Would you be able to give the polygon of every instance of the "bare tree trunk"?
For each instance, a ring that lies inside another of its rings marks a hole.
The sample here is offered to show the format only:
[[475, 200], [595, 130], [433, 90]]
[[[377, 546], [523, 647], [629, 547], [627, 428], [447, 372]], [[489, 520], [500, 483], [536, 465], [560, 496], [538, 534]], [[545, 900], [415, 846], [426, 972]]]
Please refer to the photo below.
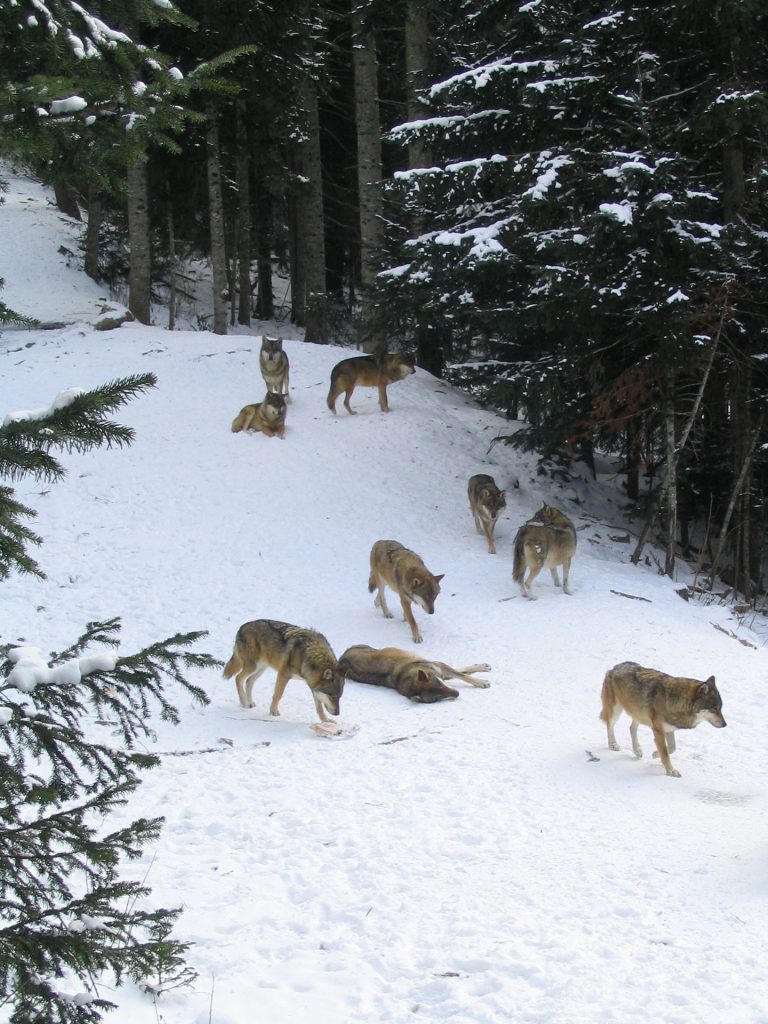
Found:
[[206, 104], [206, 113], [208, 121], [206, 137], [207, 171], [208, 187], [211, 260], [213, 284], [213, 333], [227, 335], [227, 304], [225, 295], [227, 286], [225, 229], [224, 219], [222, 180], [219, 145], [218, 120], [218, 112], [214, 102], [210, 99]]
[[626, 436], [627, 455], [626, 462], [627, 497], [633, 501], [637, 501], [639, 497], [640, 446], [641, 432], [636, 421], [632, 418], [627, 421]]
[[710, 589], [712, 589], [727, 538], [731, 519], [738, 499], [741, 494], [746, 477], [751, 465], [755, 449], [762, 431], [763, 417], [761, 416], [751, 436], [750, 441], [747, 447], [739, 473], [733, 487], [722, 523], [713, 559], [710, 576]]
[[236, 249], [239, 265], [238, 310], [237, 320], [241, 325], [251, 326], [251, 282], [250, 278], [251, 248], [250, 177], [250, 155], [245, 116], [245, 102], [239, 99], [236, 104], [236, 128], [237, 148], [236, 175], [238, 195], [238, 212], [237, 221], [238, 227]]
[[[422, 93], [429, 83], [429, 59], [430, 37], [427, 10], [422, 0], [408, 0], [405, 25], [406, 98], [407, 120], [413, 121], [423, 118], [428, 109], [420, 98]], [[422, 141], [417, 140], [408, 143], [408, 168], [419, 168], [428, 167], [431, 162], [430, 152]]]
[[76, 192], [70, 187], [54, 183], [53, 188], [56, 205], [59, 210], [66, 215], [78, 221], [82, 220]]
[[674, 380], [670, 378], [667, 383], [667, 391], [664, 402], [665, 442], [667, 470], [664, 483], [665, 529], [665, 575], [674, 578], [677, 535], [677, 471], [678, 461], [676, 445]]
[[87, 225], [85, 239], [85, 247], [84, 268], [87, 275], [96, 281], [100, 281], [99, 260], [99, 248], [103, 209], [100, 189], [91, 181], [88, 190]]
[[173, 205], [168, 194], [167, 199], [167, 223], [168, 245], [169, 279], [168, 322], [168, 330], [173, 331], [175, 327], [177, 295], [176, 274], [176, 255], [175, 230], [173, 212]]
[[380, 261], [383, 238], [381, 182], [382, 176], [382, 157], [378, 91], [378, 65], [374, 32], [367, 22], [363, 7], [355, 0], [351, 0], [353, 40], [353, 61], [357, 147], [357, 168], [359, 203], [362, 319], [369, 339], [365, 348], [375, 348], [378, 340], [373, 331], [374, 310], [373, 297], [374, 282]]
[[650, 501], [648, 512], [644, 526], [637, 544], [630, 559], [633, 564], [638, 564], [661, 499], [666, 493], [668, 479], [672, 477], [676, 479], [677, 467], [680, 456], [686, 445], [689, 436], [698, 415], [719, 343], [722, 332], [726, 314], [726, 307], [724, 306], [717, 332], [711, 343], [710, 352], [693, 406], [684, 426], [679, 442], [675, 450], [672, 462], [667, 462], [665, 478]]
[[259, 160], [258, 155], [255, 163], [256, 185], [256, 199], [255, 208], [257, 240], [256, 244], [257, 274], [258, 287], [256, 308], [258, 317], [263, 320], [273, 319], [275, 314], [272, 275], [272, 196], [263, 161]]
[[317, 87], [315, 81], [307, 76], [301, 84], [300, 104], [305, 116], [304, 131], [306, 137], [296, 144], [294, 155], [295, 167], [300, 179], [297, 189], [297, 213], [301, 227], [301, 250], [299, 257], [303, 264], [301, 283], [304, 289], [303, 306], [305, 321], [305, 341], [327, 342], [326, 305], [326, 271], [324, 205], [321, 155], [320, 150], [320, 126]]
[[129, 265], [129, 310], [138, 321], [145, 324], [151, 324], [151, 248], [149, 222], [149, 199], [146, 160], [134, 160], [127, 165], [127, 189], [128, 229], [130, 256]]

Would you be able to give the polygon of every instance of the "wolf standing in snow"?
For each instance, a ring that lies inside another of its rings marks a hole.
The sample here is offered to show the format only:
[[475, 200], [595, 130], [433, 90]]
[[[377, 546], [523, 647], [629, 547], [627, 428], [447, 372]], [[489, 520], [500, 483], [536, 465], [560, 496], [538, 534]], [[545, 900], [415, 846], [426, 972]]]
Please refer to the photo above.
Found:
[[622, 662], [606, 672], [601, 692], [602, 706], [600, 717], [606, 724], [609, 748], [613, 750], [620, 749], [615, 737], [614, 726], [622, 711], [626, 711], [632, 720], [630, 729], [633, 751], [636, 757], [641, 758], [642, 752], [637, 737], [638, 724], [647, 725], [652, 729], [656, 746], [655, 756], [659, 757], [668, 776], [680, 777], [680, 773], [672, 766], [669, 755], [676, 750], [675, 729], [692, 729], [705, 720], [717, 728], [725, 728], [726, 722], [722, 714], [722, 700], [712, 675], [705, 681], [684, 677], [675, 677], [653, 669], [644, 668], [635, 662]]
[[263, 334], [259, 360], [261, 372], [268, 391], [285, 395], [286, 402], [290, 402], [289, 387], [289, 362], [287, 354], [283, 350], [283, 337], [271, 337]]
[[[518, 530], [514, 543], [513, 579], [520, 585], [523, 596], [535, 599], [532, 587], [533, 582], [543, 568], [549, 568], [555, 587], [560, 585], [556, 567], [563, 565], [563, 589], [566, 594], [571, 594], [568, 583], [571, 561], [575, 552], [577, 540], [575, 528], [570, 519], [554, 507], [544, 504], [542, 508]], [[527, 570], [528, 576], [524, 579]]]

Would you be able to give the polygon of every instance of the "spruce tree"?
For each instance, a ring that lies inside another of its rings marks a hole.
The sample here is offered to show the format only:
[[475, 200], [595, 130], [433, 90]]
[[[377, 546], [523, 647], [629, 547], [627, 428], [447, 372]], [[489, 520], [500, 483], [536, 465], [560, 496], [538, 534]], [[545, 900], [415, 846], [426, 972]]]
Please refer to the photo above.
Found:
[[[179, 716], [168, 690], [207, 704], [205, 693], [186, 674], [218, 664], [211, 656], [191, 650], [204, 633], [177, 634], [129, 656], [111, 651], [118, 643], [119, 620], [90, 623], [68, 649], [45, 656], [37, 647], [0, 643], [0, 972], [0, 1002], [8, 1008], [8, 1024], [95, 1024], [112, 1005], [101, 987], [133, 979], [155, 992], [192, 979], [183, 961], [186, 944], [170, 935], [179, 909], [149, 907], [147, 885], [121, 879], [122, 861], [137, 858], [159, 835], [162, 818], [141, 818], [110, 831], [109, 814], [125, 802], [140, 784], [142, 772], [158, 764], [158, 758], [134, 749], [151, 734], [152, 715], [177, 723]], [[0, 428], [0, 477], [10, 481], [29, 476], [55, 481], [65, 471], [54, 453], [129, 444], [134, 432], [106, 417], [132, 397], [155, 385], [151, 374], [116, 381], [92, 391], [63, 394], [50, 408], [9, 417]], [[11, 486], [0, 487], [0, 576], [15, 571], [44, 575], [27, 548], [40, 541], [26, 523], [36, 513], [18, 501]], [[118, 739], [105, 742], [98, 734], [107, 724]]]
[[[468, 24], [467, 43], [455, 49], [453, 70], [428, 90], [431, 116], [397, 128], [392, 137], [404, 145], [419, 139], [432, 150], [431, 166], [396, 174], [390, 192], [421, 231], [411, 238], [405, 230], [380, 281], [403, 330], [432, 330], [455, 365], [452, 376], [498, 407], [528, 420], [513, 440], [546, 452], [591, 450], [595, 440], [622, 453], [636, 480], [641, 453], [662, 467], [660, 497], [667, 523], [668, 571], [673, 567], [678, 497], [699, 515], [712, 497], [717, 515], [750, 453], [758, 463], [764, 373], [757, 357], [766, 350], [765, 166], [768, 15], [763, 4], [704, 2], [648, 4], [540, 0], [536, 4], [492, 5]], [[716, 492], [702, 495], [700, 470], [716, 447], [705, 440], [715, 424], [733, 454], [708, 475]]]

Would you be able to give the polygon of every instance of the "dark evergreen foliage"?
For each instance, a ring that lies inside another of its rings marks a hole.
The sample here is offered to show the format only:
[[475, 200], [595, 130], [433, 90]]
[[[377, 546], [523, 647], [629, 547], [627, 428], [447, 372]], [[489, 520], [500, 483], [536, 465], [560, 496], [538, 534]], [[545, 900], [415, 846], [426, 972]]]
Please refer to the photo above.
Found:
[[[215, 658], [192, 649], [204, 632], [178, 634], [131, 655], [119, 656], [103, 649], [118, 646], [119, 620], [89, 623], [84, 633], [68, 648], [44, 660], [39, 650], [0, 643], [0, 1003], [8, 1007], [8, 1024], [95, 1024], [112, 1005], [102, 986], [119, 985], [130, 978], [156, 992], [190, 981], [193, 973], [183, 964], [186, 945], [171, 935], [179, 909], [148, 907], [149, 886], [120, 877], [123, 860], [140, 858], [145, 847], [158, 839], [162, 818], [139, 818], [111, 831], [107, 816], [125, 803], [141, 782], [141, 772], [158, 764], [158, 757], [137, 751], [139, 742], [151, 736], [153, 715], [176, 724], [180, 714], [169, 693], [207, 704], [207, 695], [187, 674], [219, 665]], [[106, 417], [156, 383], [153, 374], [120, 379], [91, 391], [67, 395], [50, 410], [10, 418], [0, 429], [0, 478], [59, 479], [65, 472], [54, 453], [131, 443], [134, 432]], [[22, 522], [36, 513], [16, 500], [12, 487], [0, 486], [0, 577], [15, 571], [44, 575], [27, 550], [41, 540]]]

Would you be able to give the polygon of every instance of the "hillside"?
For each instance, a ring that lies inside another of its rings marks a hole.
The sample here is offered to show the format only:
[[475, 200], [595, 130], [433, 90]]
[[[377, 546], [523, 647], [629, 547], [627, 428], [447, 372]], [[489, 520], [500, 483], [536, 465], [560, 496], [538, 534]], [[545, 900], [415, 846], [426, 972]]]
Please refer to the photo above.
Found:
[[[68, 327], [0, 335], [0, 414], [46, 406], [64, 386], [90, 387], [131, 373], [153, 371], [159, 384], [121, 416], [138, 435], [132, 448], [66, 456], [67, 479], [51, 487], [22, 483], [17, 496], [37, 510], [45, 582], [15, 576], [3, 585], [3, 639], [60, 649], [90, 620], [120, 615], [126, 652], [179, 630], [206, 629], [205, 649], [226, 661], [241, 622], [268, 616], [324, 632], [337, 654], [353, 643], [413, 648], [402, 617], [386, 621], [367, 592], [369, 550], [376, 538], [395, 538], [420, 553], [433, 573], [446, 573], [433, 617], [414, 611], [424, 634], [423, 653], [459, 666], [487, 660], [492, 686], [444, 704], [414, 705], [397, 694], [347, 682], [335, 740], [315, 735], [312, 697], [301, 679], [289, 683], [278, 719], [268, 717], [272, 673], [255, 684], [256, 709], [241, 710], [232, 683], [211, 672], [196, 678], [212, 699], [205, 710], [185, 705], [180, 727], [156, 723], [162, 766], [150, 774], [125, 815], [163, 813], [168, 821], [158, 847], [124, 872], [149, 881], [157, 904], [184, 906], [178, 934], [194, 943], [189, 962], [200, 974], [194, 986], [154, 1001], [131, 986], [113, 993], [116, 1024], [337, 1024], [425, 1022], [537, 1024], [767, 1022], [765, 918], [766, 768], [761, 720], [768, 663], [761, 644], [724, 606], [684, 602], [676, 592], [686, 580], [660, 577], [653, 557], [633, 568], [617, 479], [556, 481], [536, 472], [536, 460], [489, 442], [510, 425], [423, 371], [389, 388], [391, 414], [380, 414], [373, 390], [355, 392], [357, 416], [331, 415], [325, 405], [330, 370], [349, 350], [305, 344], [284, 324], [292, 387], [285, 440], [231, 434], [230, 423], [240, 407], [264, 394], [257, 362], [261, 330], [227, 337], [130, 325], [106, 333], [93, 330], [103, 292], [77, 271], [72, 227], [49, 208], [39, 187], [16, 177], [0, 215], [2, 298], [13, 308]], [[641, 728], [645, 760], [632, 756], [626, 716], [617, 725], [622, 752], [608, 751], [598, 701], [605, 670], [623, 659], [698, 678], [716, 675], [729, 728], [680, 733], [674, 762], [683, 778], [668, 778], [654, 758], [651, 731]], [[579, 539], [568, 598], [541, 573], [535, 602], [523, 600], [511, 578], [514, 532], [546, 499], [574, 519]], [[475, 532], [466, 497], [467, 478], [488, 471], [508, 493], [493, 557]]]

